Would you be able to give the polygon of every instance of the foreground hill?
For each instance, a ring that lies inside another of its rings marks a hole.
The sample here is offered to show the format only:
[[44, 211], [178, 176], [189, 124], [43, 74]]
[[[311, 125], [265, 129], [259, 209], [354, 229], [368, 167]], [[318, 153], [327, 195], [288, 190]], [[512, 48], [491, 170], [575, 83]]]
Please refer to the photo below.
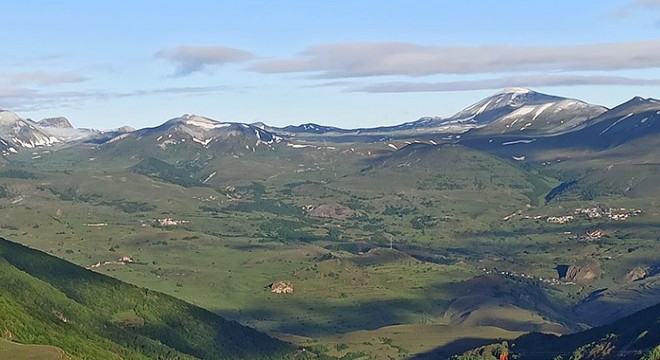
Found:
[[[509, 348], [510, 355], [522, 360], [563, 359], [580, 359], [584, 360], [595, 359], [658, 359], [660, 347], [660, 303], [610, 324], [570, 335], [558, 336], [546, 334], [534, 333], [524, 335], [515, 340]], [[469, 351], [455, 359], [495, 359], [502, 349], [501, 345], [492, 345]]]
[[114, 359], [231, 359], [268, 358], [279, 359], [291, 356], [295, 350], [289, 345], [231, 321], [227, 321], [215, 314], [166, 295], [133, 286], [120, 281], [85, 269], [43, 253], [0, 238], [0, 282], [4, 285], [0, 295], [0, 336], [13, 342], [56, 345], [73, 358]]

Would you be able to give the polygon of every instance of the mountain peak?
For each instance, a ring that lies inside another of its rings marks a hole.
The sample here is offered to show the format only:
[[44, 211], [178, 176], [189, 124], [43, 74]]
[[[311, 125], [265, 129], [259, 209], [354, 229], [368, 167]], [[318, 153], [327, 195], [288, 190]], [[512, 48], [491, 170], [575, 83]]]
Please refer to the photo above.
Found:
[[526, 88], [516, 87], [507, 88], [470, 106], [462, 111], [452, 116], [449, 120], [463, 123], [467, 122], [479, 125], [483, 125], [491, 122], [495, 119], [510, 113], [525, 106], [534, 106], [547, 104], [557, 102], [565, 99], [560, 97], [538, 93]]
[[5, 110], [1, 110], [3, 111], [0, 111], [0, 125], [10, 126], [14, 126], [17, 122], [21, 120], [19, 116], [15, 113], [10, 111]]
[[519, 95], [531, 93], [536, 93], [530, 89], [521, 87], [508, 87], [510, 88], [506, 88], [496, 94], [517, 94]]
[[71, 123], [69, 122], [67, 118], [63, 117], [54, 117], [52, 118], [47, 118], [40, 120], [37, 124], [42, 127], [56, 128], [65, 129], [72, 129], [73, 127]]

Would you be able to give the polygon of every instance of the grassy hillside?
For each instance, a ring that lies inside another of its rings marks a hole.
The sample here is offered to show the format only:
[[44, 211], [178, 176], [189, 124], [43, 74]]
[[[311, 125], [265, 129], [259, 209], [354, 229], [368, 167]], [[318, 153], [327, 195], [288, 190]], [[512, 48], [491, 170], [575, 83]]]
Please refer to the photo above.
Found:
[[0, 338], [0, 358], [5, 359], [37, 360], [67, 360], [68, 358], [64, 351], [54, 346], [42, 345], [29, 345], [14, 343]]
[[[293, 356], [295, 349], [289, 345], [251, 329], [223, 319], [212, 313], [166, 295], [133, 286], [112, 278], [86, 270], [70, 263], [0, 238], [0, 281], [3, 285], [0, 295], [0, 335], [4, 338], [18, 343], [55, 345], [73, 358], [114, 359], [128, 358], [133, 359], [233, 359], [266, 358], [279, 359]], [[10, 347], [5, 341], [0, 347], [0, 351], [17, 353], [17, 346]], [[34, 348], [35, 352], [40, 352], [45, 348]]]

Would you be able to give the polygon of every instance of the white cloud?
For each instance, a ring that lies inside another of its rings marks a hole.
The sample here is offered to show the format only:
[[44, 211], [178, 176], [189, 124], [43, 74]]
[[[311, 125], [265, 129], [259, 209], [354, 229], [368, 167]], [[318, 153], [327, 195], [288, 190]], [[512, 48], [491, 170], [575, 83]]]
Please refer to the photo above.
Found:
[[526, 75], [524, 76], [516, 76], [476, 80], [445, 82], [387, 82], [351, 88], [349, 91], [359, 92], [380, 93], [405, 92], [433, 92], [456, 91], [499, 89], [509, 87], [541, 87], [564, 86], [595, 85], [623, 85], [646, 86], [660, 86], [660, 79], [641, 79], [613, 76], [592, 76], [570, 75]]
[[177, 67], [174, 75], [183, 76], [203, 70], [206, 65], [224, 65], [230, 63], [240, 63], [251, 59], [255, 56], [252, 53], [239, 49], [221, 46], [178, 46], [167, 48], [160, 51], [155, 54], [156, 57], [170, 61], [176, 64]]
[[467, 46], [426, 46], [412, 43], [398, 42], [362, 42], [327, 44], [310, 47], [295, 57], [261, 61], [249, 66], [248, 70], [264, 73], [309, 73], [318, 78], [343, 78], [381, 76], [409, 76], [413, 77], [440, 74], [474, 74], [542, 71], [600, 71], [630, 69], [643, 69], [660, 67], [660, 40], [645, 41], [555, 46], [521, 46], [499, 45]]
[[9, 83], [17, 85], [28, 84], [33, 84], [47, 86], [70, 83], [77, 83], [86, 81], [89, 79], [81, 74], [70, 72], [55, 72], [33, 71], [31, 72], [7, 73], [0, 73], [0, 77], [5, 83]]

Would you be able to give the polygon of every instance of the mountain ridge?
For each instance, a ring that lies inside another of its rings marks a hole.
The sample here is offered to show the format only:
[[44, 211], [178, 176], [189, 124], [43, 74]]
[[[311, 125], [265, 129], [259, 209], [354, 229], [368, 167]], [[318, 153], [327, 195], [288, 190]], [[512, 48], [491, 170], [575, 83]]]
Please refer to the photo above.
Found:
[[[124, 128], [106, 131], [74, 128], [64, 117], [48, 118], [37, 122], [22, 119], [14, 113], [4, 110], [4, 126], [0, 128], [0, 148], [5, 156], [23, 149], [36, 147], [65, 146], [78, 141], [97, 145], [119, 141], [126, 137], [144, 137], [159, 131], [168, 132], [166, 136], [179, 132], [190, 140], [204, 147], [234, 138], [233, 148], [243, 147], [249, 150], [264, 145], [270, 146], [282, 141], [378, 142], [399, 139], [413, 139], [423, 136], [438, 140], [457, 139], [463, 136], [471, 137], [488, 136], [551, 136], [575, 133], [599, 123], [630, 106], [637, 106], [641, 103], [660, 104], [659, 100], [636, 97], [611, 109], [574, 99], [540, 93], [526, 88], [507, 88], [479, 101], [448, 117], [423, 117], [417, 120], [390, 126], [348, 129], [311, 123], [276, 127], [261, 123], [249, 124], [237, 122], [218, 121], [202, 116], [185, 114], [167, 121], [157, 126], [138, 129]], [[175, 141], [170, 139], [160, 140], [169, 143]]]

